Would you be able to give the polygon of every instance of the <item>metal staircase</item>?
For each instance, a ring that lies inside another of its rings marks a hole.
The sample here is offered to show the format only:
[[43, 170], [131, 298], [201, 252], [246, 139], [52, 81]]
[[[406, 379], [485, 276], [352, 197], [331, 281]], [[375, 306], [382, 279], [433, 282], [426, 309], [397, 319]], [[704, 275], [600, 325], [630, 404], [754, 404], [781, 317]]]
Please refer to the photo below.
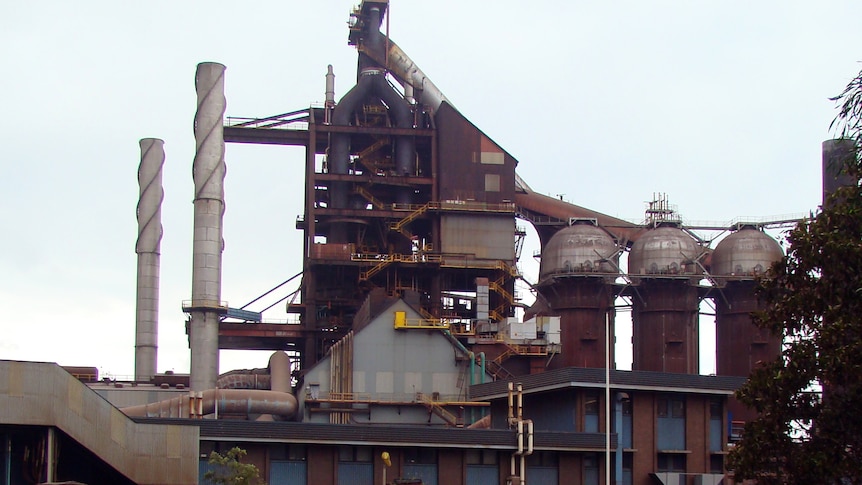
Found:
[[376, 198], [367, 190], [361, 186], [356, 186], [354, 189], [355, 193], [360, 195], [369, 202], [370, 202], [375, 209], [381, 210], [386, 208], [386, 204], [382, 201]]
[[446, 410], [443, 403], [431, 399], [423, 393], [417, 393], [417, 398], [426, 408], [430, 413], [439, 417], [450, 426], [463, 427], [464, 425], [462, 418]]

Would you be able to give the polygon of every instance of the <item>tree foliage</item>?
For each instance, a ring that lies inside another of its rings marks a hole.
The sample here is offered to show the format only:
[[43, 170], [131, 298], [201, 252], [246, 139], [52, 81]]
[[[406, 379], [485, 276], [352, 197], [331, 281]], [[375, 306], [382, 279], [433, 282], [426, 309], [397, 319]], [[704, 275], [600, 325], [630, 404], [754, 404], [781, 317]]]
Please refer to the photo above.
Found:
[[214, 467], [205, 473], [204, 477], [205, 483], [209, 483], [221, 485], [256, 485], [262, 483], [259, 477], [259, 472], [256, 466], [252, 464], [245, 464], [240, 462], [241, 457], [247, 455], [246, 451], [238, 447], [233, 447], [223, 455], [214, 451], [210, 454], [208, 463]]
[[839, 136], [853, 141], [856, 148], [839, 161], [845, 173], [856, 184], [839, 188], [826, 202], [815, 216], [799, 223], [787, 236], [788, 253], [759, 284], [758, 294], [766, 306], [755, 318], [756, 324], [784, 337], [785, 345], [781, 357], [774, 362], [758, 367], [737, 394], [739, 400], [758, 412], [759, 418], [746, 424], [742, 439], [731, 452], [728, 463], [736, 479], [756, 479], [758, 483], [793, 484], [811, 483], [862, 484], [862, 187], [862, 161], [859, 149], [862, 142], [862, 71], [834, 100], [839, 112], [831, 126]]

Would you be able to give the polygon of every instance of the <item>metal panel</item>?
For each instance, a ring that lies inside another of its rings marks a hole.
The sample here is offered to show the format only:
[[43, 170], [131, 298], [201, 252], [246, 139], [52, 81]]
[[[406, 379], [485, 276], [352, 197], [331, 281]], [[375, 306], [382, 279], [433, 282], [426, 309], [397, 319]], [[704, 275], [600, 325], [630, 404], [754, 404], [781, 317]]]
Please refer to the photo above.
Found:
[[275, 485], [305, 485], [307, 482], [307, 465], [305, 461], [292, 461], [272, 460], [270, 466], [270, 484]]
[[484, 215], [446, 215], [441, 218], [441, 249], [443, 253], [454, 254], [471, 254], [480, 259], [491, 259], [507, 261], [514, 261], [514, 247], [513, 243], [515, 226], [514, 217], [493, 217], [485, 213]]
[[338, 464], [337, 485], [373, 485], [373, 463], [369, 462], [353, 463], [355, 462], [342, 462]]

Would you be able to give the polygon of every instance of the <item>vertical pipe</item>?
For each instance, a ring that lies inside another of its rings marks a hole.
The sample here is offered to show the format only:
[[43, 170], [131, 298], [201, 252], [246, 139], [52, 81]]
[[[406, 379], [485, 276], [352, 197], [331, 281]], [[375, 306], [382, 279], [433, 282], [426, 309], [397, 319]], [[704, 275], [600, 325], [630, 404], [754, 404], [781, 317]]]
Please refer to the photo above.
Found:
[[4, 484], [7, 485], [11, 485], [11, 463], [12, 447], [12, 443], [10, 435], [6, 434], [4, 436], [4, 471], [5, 469]]
[[135, 249], [137, 256], [136, 334], [135, 341], [135, 381], [149, 381], [157, 371], [157, 346], [160, 258], [160, 244], [163, 232], [161, 220], [161, 206], [164, 196], [162, 181], [162, 171], [165, 159], [163, 139], [145, 138], [140, 140], [141, 159], [138, 171], [139, 201], [137, 206], [138, 236]]
[[325, 103], [324, 124], [331, 124], [332, 116], [332, 111], [335, 106], [335, 76], [333, 71], [333, 67], [331, 64], [327, 66], [327, 73], [325, 77]]
[[219, 313], [221, 305], [221, 269], [223, 246], [224, 182], [226, 171], [224, 152], [223, 120], [226, 103], [224, 92], [224, 65], [216, 63], [202, 63], [197, 66], [195, 82], [197, 97], [197, 109], [194, 122], [196, 149], [193, 165], [193, 177], [195, 185], [192, 302], [189, 336], [191, 351], [191, 373], [190, 382], [192, 390], [201, 391], [215, 387], [218, 374], [218, 339]]
[[[470, 376], [469, 381], [471, 388], [475, 383], [475, 367], [476, 355], [472, 352], [468, 352], [469, 366], [469, 370]], [[471, 425], [475, 420], [475, 408], [471, 406], [469, 410], [469, 417]], [[470, 396], [466, 393], [464, 394], [468, 400]]]
[[525, 460], [526, 459], [525, 455], [521, 455], [520, 458], [520, 482], [519, 480], [520, 485], [526, 485], [526, 478], [525, 467], [526, 469]]
[[509, 382], [507, 387], [508, 391], [507, 393], [508, 403], [508, 409], [507, 424], [510, 428], [513, 424], [514, 416], [513, 391], [513, 383]]
[[517, 418], [520, 422], [523, 418], [523, 412], [522, 414], [523, 406], [523, 399], [522, 384], [519, 383], [517, 386]]
[[56, 462], [56, 455], [55, 451], [56, 443], [55, 428], [49, 426], [47, 430], [45, 452], [45, 482], [50, 483], [55, 481]]

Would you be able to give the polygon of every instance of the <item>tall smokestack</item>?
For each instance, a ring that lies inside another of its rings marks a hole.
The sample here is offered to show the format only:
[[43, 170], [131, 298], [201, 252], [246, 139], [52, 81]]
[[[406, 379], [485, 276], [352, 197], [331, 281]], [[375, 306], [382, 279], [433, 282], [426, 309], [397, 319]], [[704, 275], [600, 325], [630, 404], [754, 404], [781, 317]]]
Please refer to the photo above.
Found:
[[223, 121], [226, 103], [224, 92], [224, 65], [216, 63], [202, 63], [197, 66], [195, 82], [197, 97], [197, 109], [194, 122], [196, 149], [193, 165], [193, 176], [195, 188], [194, 202], [194, 216], [192, 301], [190, 311], [189, 337], [191, 352], [191, 370], [190, 383], [192, 391], [202, 391], [215, 387], [218, 375], [218, 345], [219, 315], [225, 311], [221, 301], [221, 269], [223, 246], [224, 180], [226, 172]]
[[160, 261], [160, 244], [163, 232], [161, 221], [161, 206], [164, 194], [162, 182], [162, 171], [165, 159], [163, 139], [145, 138], [140, 140], [141, 158], [138, 173], [140, 192], [137, 209], [138, 233], [135, 250], [138, 256], [137, 261], [136, 329], [135, 340], [135, 381], [148, 381], [157, 371], [157, 345]]

